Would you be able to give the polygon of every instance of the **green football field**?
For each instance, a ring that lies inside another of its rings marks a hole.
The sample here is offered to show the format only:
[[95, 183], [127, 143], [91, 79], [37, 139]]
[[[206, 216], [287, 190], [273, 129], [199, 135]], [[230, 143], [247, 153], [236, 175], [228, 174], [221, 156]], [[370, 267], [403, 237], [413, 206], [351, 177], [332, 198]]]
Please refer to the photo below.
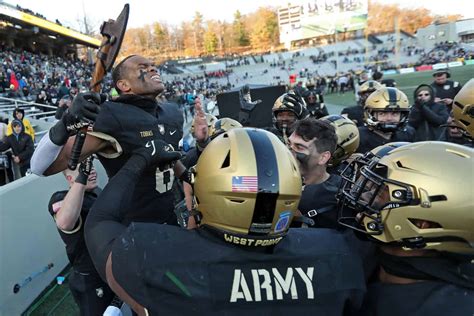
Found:
[[[395, 79], [397, 83], [397, 87], [406, 93], [411, 103], [413, 102], [413, 93], [417, 86], [421, 84], [430, 84], [434, 81], [432, 75], [434, 71], [424, 71], [422, 72], [418, 72], [406, 74], [400, 74], [383, 76], [387, 79], [391, 78]], [[326, 94], [324, 97], [325, 103], [327, 104], [329, 112], [332, 114], [339, 114], [344, 107], [356, 105], [355, 99], [353, 90], [342, 94]], [[466, 66], [457, 67], [450, 69], [452, 75], [450, 80], [458, 81], [462, 84], [465, 84], [469, 79], [474, 78], [474, 65], [464, 65]]]

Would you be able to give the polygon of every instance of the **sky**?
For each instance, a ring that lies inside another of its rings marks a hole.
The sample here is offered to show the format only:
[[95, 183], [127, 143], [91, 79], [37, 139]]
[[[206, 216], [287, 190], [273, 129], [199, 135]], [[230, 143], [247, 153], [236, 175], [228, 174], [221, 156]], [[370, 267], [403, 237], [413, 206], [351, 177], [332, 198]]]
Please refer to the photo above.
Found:
[[[238, 10], [243, 14], [254, 12], [260, 6], [272, 6], [276, 7], [290, 3], [307, 3], [311, 0], [170, 0], [86, 0], [4, 0], [2, 1], [14, 5], [18, 4], [22, 7], [40, 13], [50, 20], [58, 19], [62, 24], [78, 29], [78, 20], [83, 18], [85, 12], [92, 24], [98, 29], [103, 21], [111, 18], [115, 19], [119, 14], [125, 3], [130, 3], [130, 14], [128, 28], [138, 27], [155, 22], [165, 22], [172, 25], [178, 25], [182, 22], [191, 20], [197, 10], [207, 19], [232, 21], [234, 12]], [[377, 0], [381, 3], [390, 4], [395, 3], [408, 8], [421, 7], [426, 8], [437, 14], [460, 14], [467, 18], [474, 18], [474, 10], [472, 10], [472, 0], [451, 0], [447, 1], [431, 0]]]

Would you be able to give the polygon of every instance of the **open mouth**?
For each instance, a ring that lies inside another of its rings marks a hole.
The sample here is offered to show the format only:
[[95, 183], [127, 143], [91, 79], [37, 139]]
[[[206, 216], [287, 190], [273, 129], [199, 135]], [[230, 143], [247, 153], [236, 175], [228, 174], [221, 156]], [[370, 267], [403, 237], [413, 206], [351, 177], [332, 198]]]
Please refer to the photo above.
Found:
[[159, 75], [153, 75], [151, 78], [151, 80], [161, 83], [162, 83], [161, 79]]

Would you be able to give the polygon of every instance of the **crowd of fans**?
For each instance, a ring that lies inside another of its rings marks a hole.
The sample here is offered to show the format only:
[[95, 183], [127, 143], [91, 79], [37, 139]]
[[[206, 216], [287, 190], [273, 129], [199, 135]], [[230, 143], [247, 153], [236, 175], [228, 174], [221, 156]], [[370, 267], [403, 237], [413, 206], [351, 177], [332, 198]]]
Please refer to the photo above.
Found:
[[66, 58], [37, 54], [22, 50], [14, 50], [2, 47], [0, 54], [0, 95], [12, 98], [18, 98], [30, 101], [37, 101], [41, 104], [52, 104], [57, 102], [73, 88], [73, 93], [87, 88], [92, 75], [92, 67], [83, 61], [71, 58]]
[[[31, 52], [3, 47], [0, 53], [0, 96], [22, 99], [40, 104], [55, 105], [59, 108], [57, 118], [80, 90], [87, 90], [92, 72], [92, 66], [83, 61], [72, 57], [68, 58], [31, 53]], [[205, 71], [199, 75], [178, 76], [165, 82], [166, 91], [163, 98], [174, 101], [180, 105], [185, 113], [185, 118], [194, 113], [194, 101], [197, 96], [204, 100], [205, 106], [204, 110], [209, 113], [219, 114], [216, 104], [216, 96], [220, 93], [228, 91], [241, 81], [242, 85], [252, 75], [247, 72], [240, 78], [233, 76], [233, 81], [229, 80], [229, 76], [234, 75], [236, 71], [230, 68], [250, 64], [250, 58], [257, 62], [264, 62], [263, 55], [236, 58], [232, 55], [232, 62], [227, 62], [227, 70]], [[331, 76], [320, 76], [317, 70], [304, 68], [299, 71], [299, 77], [304, 78], [319, 94], [344, 93], [350, 91], [356, 92], [357, 82], [367, 80], [367, 71], [361, 73], [352, 71]], [[403, 53], [409, 55], [416, 54], [421, 56], [420, 62], [425, 64], [450, 61], [460, 58], [473, 58], [473, 52], [467, 52], [455, 42], [438, 43], [433, 50], [427, 53], [415, 46], [408, 46], [403, 48]], [[371, 55], [369, 60], [378, 62], [378, 70], [396, 67], [389, 60], [395, 48], [390, 49], [379, 49], [376, 55]], [[289, 59], [279, 59], [269, 63], [270, 67], [283, 70], [294, 71], [296, 66], [295, 58], [305, 56], [298, 52]], [[343, 63], [359, 62], [364, 61], [363, 50], [357, 49], [349, 49], [339, 52]], [[313, 55], [308, 58], [316, 64], [320, 64], [334, 58], [335, 52], [326, 53], [321, 49], [319, 55]], [[3, 125], [11, 124], [16, 118], [2, 118]], [[108, 78], [104, 83], [105, 91], [110, 91], [111, 86]], [[278, 76], [273, 77], [278, 84], [287, 84]], [[303, 82], [295, 83], [295, 89], [303, 90]], [[398, 67], [413, 66], [411, 65], [401, 65]], [[369, 72], [373, 71], [368, 67]]]

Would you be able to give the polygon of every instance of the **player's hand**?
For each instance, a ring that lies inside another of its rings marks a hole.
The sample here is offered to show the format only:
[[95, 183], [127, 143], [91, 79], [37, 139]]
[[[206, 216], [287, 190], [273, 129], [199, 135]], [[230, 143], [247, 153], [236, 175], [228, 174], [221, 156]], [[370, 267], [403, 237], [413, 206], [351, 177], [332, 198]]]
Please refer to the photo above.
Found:
[[448, 105], [452, 104], [453, 100], [454, 99], [447, 98], [445, 98], [440, 101], [442, 102], [447, 105]]
[[77, 130], [85, 126], [92, 124], [96, 119], [99, 113], [100, 109], [99, 105], [105, 101], [105, 96], [97, 93], [91, 92], [85, 93], [79, 93], [74, 99], [70, 108], [66, 112], [63, 116], [64, 121], [68, 131], [73, 132], [77, 132]]
[[165, 166], [170, 165], [175, 161], [181, 158], [181, 153], [173, 150], [175, 149], [169, 144], [160, 139], [155, 138], [155, 139], [147, 141], [144, 146], [137, 149], [133, 153], [144, 158], [146, 162], [146, 167], [158, 166], [161, 169], [165, 169]]
[[49, 134], [50, 140], [56, 145], [61, 146], [65, 144], [70, 136], [75, 135], [79, 130], [92, 124], [95, 120], [99, 112], [99, 104], [105, 100], [105, 96], [97, 93], [89, 92], [87, 93], [81, 93], [76, 96], [70, 108], [67, 109], [63, 114], [60, 120], [50, 129]]
[[202, 101], [200, 98], [196, 98], [195, 101], [195, 105], [194, 128], [194, 135], [198, 143], [202, 143], [206, 141], [207, 140], [209, 131], [208, 130], [208, 126], [206, 118], [206, 116], [203, 110]]
[[79, 167], [79, 172], [77, 177], [76, 178], [75, 182], [85, 185], [86, 185], [90, 174], [91, 174], [93, 167], [93, 156], [90, 156], [83, 161], [82, 161]]

